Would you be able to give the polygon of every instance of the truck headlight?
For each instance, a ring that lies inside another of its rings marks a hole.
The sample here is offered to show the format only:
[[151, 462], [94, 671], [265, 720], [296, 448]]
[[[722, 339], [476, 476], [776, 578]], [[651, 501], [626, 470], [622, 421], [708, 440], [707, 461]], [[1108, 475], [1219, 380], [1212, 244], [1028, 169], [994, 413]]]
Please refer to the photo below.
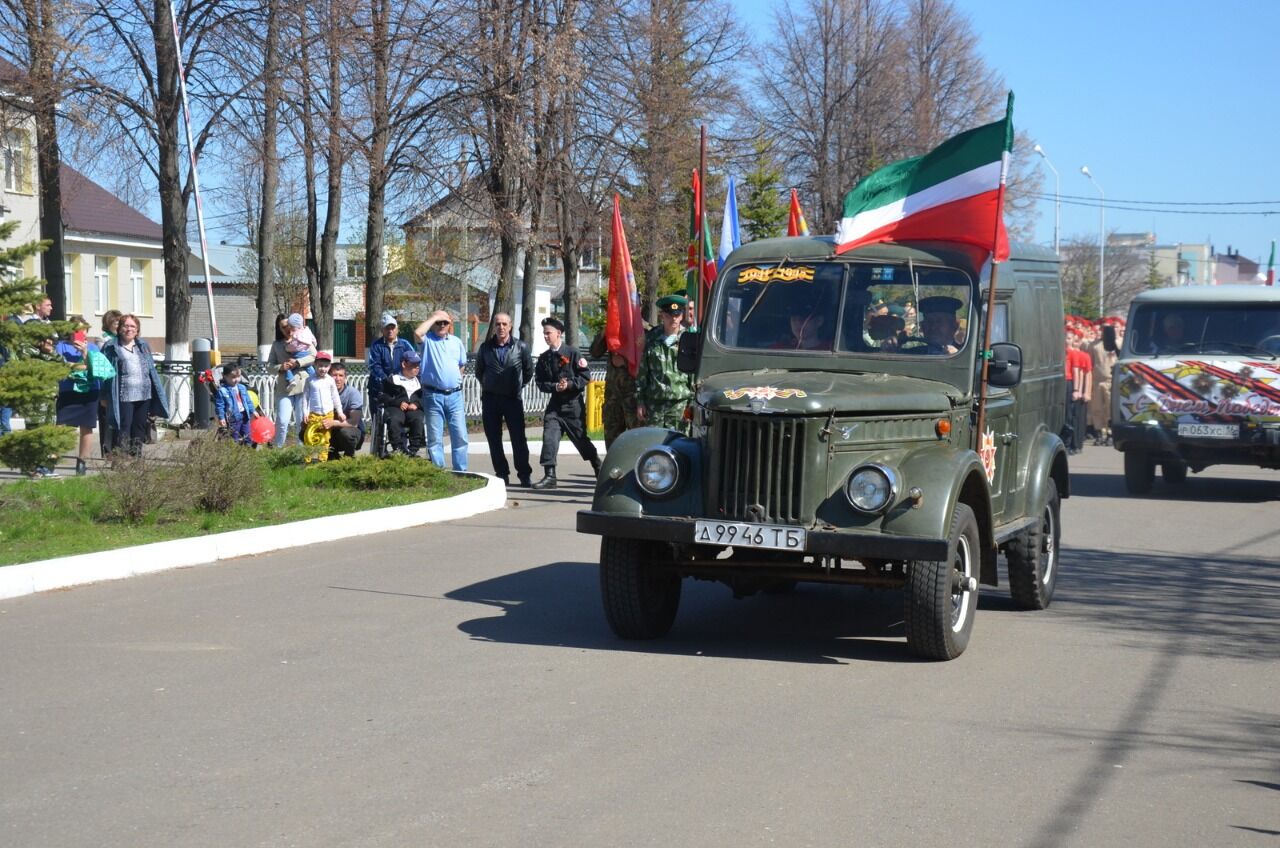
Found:
[[679, 480], [679, 461], [674, 451], [667, 447], [661, 445], [642, 454], [636, 463], [635, 474], [640, 487], [649, 494], [661, 496], [669, 493], [675, 489]]
[[897, 473], [887, 466], [875, 463], [858, 467], [850, 476], [845, 487], [845, 493], [850, 503], [855, 509], [867, 513], [879, 513], [888, 508], [895, 500], [899, 489], [899, 479]]

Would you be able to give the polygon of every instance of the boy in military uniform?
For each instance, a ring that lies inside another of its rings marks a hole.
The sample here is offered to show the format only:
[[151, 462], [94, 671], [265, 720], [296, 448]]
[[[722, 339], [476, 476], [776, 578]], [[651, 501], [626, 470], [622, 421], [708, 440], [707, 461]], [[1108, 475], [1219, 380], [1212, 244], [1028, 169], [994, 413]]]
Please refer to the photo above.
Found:
[[694, 395], [692, 375], [681, 372], [677, 367], [679, 340], [685, 329], [682, 323], [687, 303], [686, 297], [670, 295], [659, 299], [657, 306], [662, 325], [646, 336], [646, 342], [637, 378], [637, 417], [641, 424], [685, 431], [684, 413]]
[[539, 390], [551, 394], [544, 416], [543, 440], [540, 459], [545, 475], [531, 487], [542, 490], [557, 488], [556, 466], [561, 436], [566, 434], [581, 456], [589, 462], [598, 476], [601, 464], [596, 449], [586, 433], [583, 393], [590, 378], [586, 360], [572, 347], [562, 344], [564, 325], [557, 319], [548, 317], [542, 321], [543, 332], [548, 348], [538, 357], [534, 370], [534, 378]]

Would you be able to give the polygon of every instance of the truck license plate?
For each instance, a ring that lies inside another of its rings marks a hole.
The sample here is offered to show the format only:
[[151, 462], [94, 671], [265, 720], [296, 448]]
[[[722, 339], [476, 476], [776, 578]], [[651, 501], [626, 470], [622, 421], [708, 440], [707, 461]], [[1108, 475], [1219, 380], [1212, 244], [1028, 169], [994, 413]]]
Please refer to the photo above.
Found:
[[1239, 425], [1234, 424], [1179, 423], [1178, 428], [1178, 435], [1183, 436], [1226, 439], [1235, 439], [1239, 437]]
[[710, 544], [795, 551], [804, 551], [806, 542], [806, 531], [802, 528], [734, 522], [710, 521], [698, 520], [695, 524], [695, 542]]

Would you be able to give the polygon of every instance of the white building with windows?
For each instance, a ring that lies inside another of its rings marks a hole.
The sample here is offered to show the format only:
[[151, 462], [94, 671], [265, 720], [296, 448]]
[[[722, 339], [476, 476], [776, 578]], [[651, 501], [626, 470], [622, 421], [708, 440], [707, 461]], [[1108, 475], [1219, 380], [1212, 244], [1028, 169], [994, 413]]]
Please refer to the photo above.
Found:
[[[19, 222], [15, 232], [0, 244], [11, 246], [39, 239], [39, 200], [35, 153], [36, 129], [34, 119], [28, 111], [9, 105], [8, 97], [0, 97], [0, 154], [3, 158], [3, 184], [0, 188], [0, 222]], [[11, 94], [14, 75], [22, 73], [8, 63], [0, 60], [0, 95]], [[28, 258], [24, 272], [30, 276], [40, 276], [38, 258]]]
[[61, 170], [67, 315], [80, 314], [97, 330], [106, 311], [112, 309], [137, 315], [142, 323], [142, 334], [156, 350], [164, 350], [165, 326], [165, 301], [161, 227], [65, 163]]

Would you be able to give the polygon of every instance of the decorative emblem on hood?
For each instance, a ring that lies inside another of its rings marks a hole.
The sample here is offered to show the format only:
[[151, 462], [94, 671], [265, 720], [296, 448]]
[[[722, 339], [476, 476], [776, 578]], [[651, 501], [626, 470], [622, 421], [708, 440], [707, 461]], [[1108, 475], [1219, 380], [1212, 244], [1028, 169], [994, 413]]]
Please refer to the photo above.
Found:
[[777, 398], [802, 398], [808, 396], [805, 391], [797, 389], [781, 389], [770, 386], [761, 387], [747, 387], [735, 389], [724, 389], [723, 396], [730, 400], [738, 400], [745, 397], [755, 400], [767, 400]]

